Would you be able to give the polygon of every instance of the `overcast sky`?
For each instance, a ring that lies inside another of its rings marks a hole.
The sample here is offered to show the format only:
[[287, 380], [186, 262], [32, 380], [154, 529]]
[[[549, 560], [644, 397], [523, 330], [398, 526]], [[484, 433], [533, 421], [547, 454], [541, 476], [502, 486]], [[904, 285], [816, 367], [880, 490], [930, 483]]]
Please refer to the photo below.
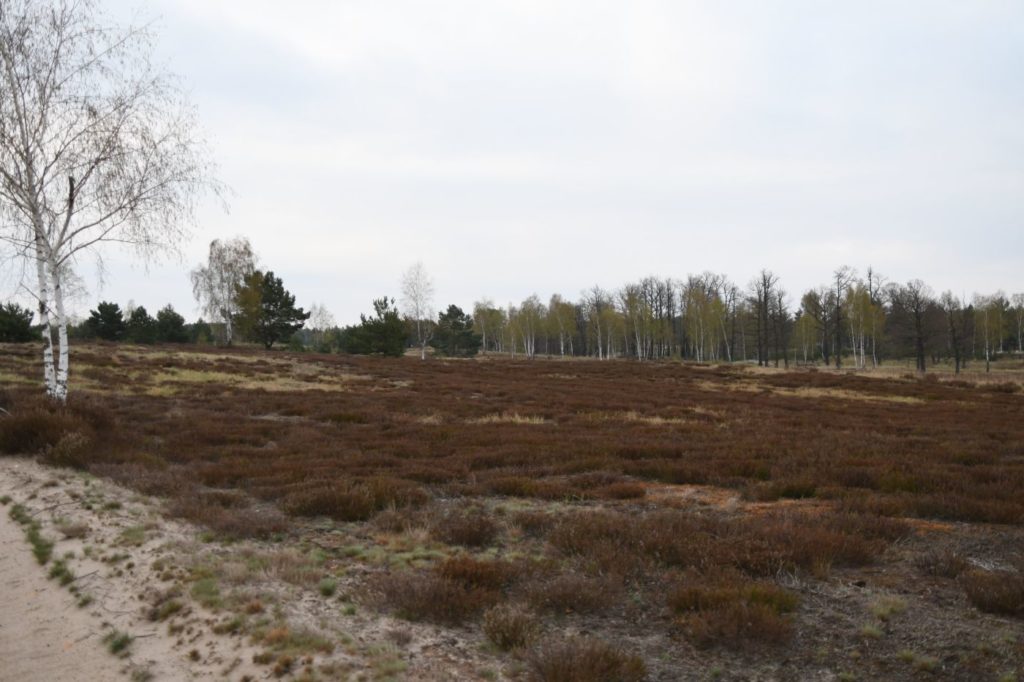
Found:
[[1024, 290], [1024, 3], [980, 0], [830, 3], [808, 1], [445, 1], [117, 0], [106, 5], [118, 20], [154, 21], [158, 58], [182, 78], [214, 149], [221, 179], [233, 189], [228, 214], [209, 201], [181, 261], [140, 268], [116, 250], [106, 252], [107, 280], [101, 285], [90, 267], [81, 268], [89, 292], [75, 306], [82, 312], [102, 299], [143, 304], [152, 311], [169, 302], [191, 319], [197, 315], [187, 275], [214, 239], [244, 234], [303, 306], [323, 301], [341, 324], [353, 322], [381, 294], [397, 295], [402, 271], [419, 259], [435, 277], [438, 305], [489, 297], [502, 304], [558, 292], [572, 298], [595, 283], [610, 289], [649, 274], [678, 277], [713, 269], [745, 285], [760, 267], [775, 270], [793, 299], [844, 264], [963, 293]]

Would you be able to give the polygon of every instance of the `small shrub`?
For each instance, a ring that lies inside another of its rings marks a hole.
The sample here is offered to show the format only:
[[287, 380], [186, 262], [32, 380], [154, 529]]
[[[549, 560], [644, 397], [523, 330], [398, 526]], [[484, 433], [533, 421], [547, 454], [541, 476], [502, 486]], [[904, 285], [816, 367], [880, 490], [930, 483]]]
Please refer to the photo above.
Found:
[[668, 606], [682, 615], [682, 624], [688, 636], [698, 645], [707, 646], [718, 644], [737, 646], [750, 643], [779, 644], [789, 640], [792, 628], [791, 620], [787, 615], [796, 609], [799, 602], [797, 595], [767, 583], [745, 582], [739, 577], [711, 580], [697, 578], [694, 583], [682, 585], [668, 595]]
[[966, 559], [955, 551], [947, 548], [930, 550], [915, 557], [913, 562], [920, 572], [926, 575], [949, 578], [955, 578], [959, 576], [967, 569], [969, 565]]
[[1024, 618], [1024, 575], [1002, 571], [985, 571], [975, 570], [961, 575], [960, 580], [970, 602], [981, 611], [997, 614]]
[[537, 619], [529, 612], [519, 607], [506, 605], [499, 605], [488, 610], [483, 616], [483, 630], [488, 639], [501, 650], [506, 651], [526, 647], [533, 643], [540, 634], [540, 625]]
[[590, 638], [566, 638], [550, 642], [531, 652], [527, 660], [532, 680], [539, 682], [593, 682], [598, 681], [639, 682], [647, 678], [646, 666], [639, 657], [629, 654], [601, 640]]
[[[211, 530], [219, 536], [231, 539], [253, 538], [264, 539], [287, 530], [289, 524], [281, 512], [273, 508], [246, 508], [234, 498], [220, 498], [206, 494], [202, 495], [186, 494], [175, 499], [170, 503], [168, 511], [173, 516], [186, 519]], [[227, 501], [233, 499], [235, 504], [223, 504]]]
[[609, 609], [621, 594], [621, 586], [616, 584], [609, 579], [588, 577], [574, 573], [565, 573], [546, 580], [537, 580], [526, 587], [526, 598], [535, 608], [563, 613], [570, 612], [585, 614], [597, 613]]
[[49, 577], [58, 581], [61, 586], [66, 586], [75, 580], [74, 574], [63, 559], [53, 561], [49, 574]]
[[540, 538], [545, 536], [555, 522], [555, 518], [550, 514], [544, 512], [534, 511], [520, 511], [511, 516], [511, 522], [529, 537]]
[[470, 588], [436, 574], [403, 572], [384, 576], [377, 581], [377, 587], [386, 605], [395, 610], [398, 616], [413, 621], [427, 621], [455, 625], [468, 620], [496, 602], [501, 594], [493, 590]]
[[337, 581], [332, 578], [324, 578], [319, 583], [318, 588], [321, 595], [328, 598], [334, 595], [337, 589]]
[[418, 506], [426, 502], [428, 495], [417, 485], [407, 481], [384, 477], [376, 477], [359, 482], [341, 481], [332, 485], [316, 487], [294, 493], [285, 498], [283, 506], [288, 513], [299, 516], [326, 516], [339, 521], [361, 521], [369, 519], [375, 513], [386, 508]]
[[512, 565], [504, 561], [478, 560], [466, 555], [460, 555], [449, 558], [437, 566], [436, 572], [442, 577], [470, 588], [480, 588], [490, 590], [501, 590], [508, 586], [514, 576], [515, 571]]
[[107, 645], [108, 649], [112, 654], [117, 655], [121, 654], [126, 651], [133, 641], [133, 637], [126, 633], [115, 630], [113, 630], [103, 638], [103, 642]]
[[0, 421], [0, 454], [36, 454], [56, 445], [66, 433], [74, 431], [76, 423], [64, 413], [52, 412], [38, 407], [24, 410], [18, 410]]
[[431, 530], [432, 537], [447, 544], [468, 547], [484, 547], [490, 545], [498, 534], [498, 525], [486, 514], [479, 512], [451, 513], [443, 516], [435, 521]]

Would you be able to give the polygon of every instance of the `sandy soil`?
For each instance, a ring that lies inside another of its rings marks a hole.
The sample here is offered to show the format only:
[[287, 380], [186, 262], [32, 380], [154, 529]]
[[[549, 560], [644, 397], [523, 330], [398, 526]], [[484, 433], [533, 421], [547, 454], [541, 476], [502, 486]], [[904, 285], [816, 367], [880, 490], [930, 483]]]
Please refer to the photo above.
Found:
[[123, 665], [107, 653], [100, 642], [99, 625], [94, 618], [77, 608], [75, 597], [51, 583], [32, 555], [21, 528], [5, 514], [0, 517], [0, 680], [44, 680], [91, 681], [118, 678]]

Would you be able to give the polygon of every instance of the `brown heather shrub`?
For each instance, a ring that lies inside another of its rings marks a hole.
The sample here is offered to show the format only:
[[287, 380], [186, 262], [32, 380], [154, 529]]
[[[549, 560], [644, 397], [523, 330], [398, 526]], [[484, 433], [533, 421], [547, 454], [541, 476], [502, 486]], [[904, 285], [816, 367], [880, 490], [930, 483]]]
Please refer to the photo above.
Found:
[[596, 497], [607, 499], [636, 499], [644, 497], [646, 493], [646, 488], [641, 484], [633, 482], [617, 482], [611, 484], [596, 488], [593, 492]]
[[1024, 618], [1024, 575], [1005, 571], [989, 571], [973, 570], [960, 576], [960, 581], [970, 602], [981, 611], [1002, 615]]
[[481, 560], [465, 555], [460, 555], [446, 559], [435, 568], [438, 575], [445, 579], [458, 583], [468, 588], [479, 588], [491, 590], [501, 590], [507, 587], [515, 577], [516, 571], [515, 567], [508, 562], [497, 560]]
[[116, 430], [115, 419], [110, 411], [95, 401], [73, 397], [64, 405], [41, 398], [26, 397], [11, 407], [9, 415], [0, 415], [0, 454], [41, 454], [48, 464], [84, 469], [96, 460], [98, 455], [109, 456]]
[[468, 547], [484, 547], [490, 545], [497, 536], [499, 529], [497, 524], [482, 510], [470, 510], [468, 511], [450, 512], [444, 513], [434, 520], [431, 529], [431, 535], [437, 540], [447, 544]]
[[782, 645], [792, 637], [792, 624], [789, 618], [779, 615], [769, 607], [762, 604], [750, 604], [739, 602], [730, 602], [718, 608], [694, 613], [683, 619], [684, 628], [687, 636], [696, 644], [700, 646], [723, 645], [733, 647], [740, 647], [751, 644]]
[[517, 527], [526, 535], [530, 537], [537, 538], [544, 537], [555, 522], [555, 517], [548, 513], [540, 511], [520, 511], [515, 513], [511, 517], [511, 521], [513, 525]]
[[799, 602], [798, 596], [772, 584], [746, 581], [737, 576], [722, 576], [710, 579], [697, 576], [669, 593], [667, 603], [672, 610], [681, 615], [681, 623], [688, 637], [701, 646], [722, 645], [737, 646], [752, 643], [778, 645], [788, 640], [792, 631], [791, 618], [786, 615], [795, 610]]
[[51, 411], [38, 406], [25, 409], [17, 409], [9, 416], [0, 417], [0, 454], [36, 454], [54, 446], [67, 434], [78, 433], [84, 424], [66, 413]]
[[288, 514], [307, 517], [326, 516], [339, 521], [362, 521], [371, 517], [376, 510], [373, 500], [366, 489], [332, 486], [319, 487], [289, 494], [284, 500], [282, 506]]
[[622, 596], [622, 586], [607, 578], [590, 577], [574, 573], [565, 573], [548, 578], [537, 577], [525, 586], [525, 597], [535, 609], [564, 613], [594, 614], [609, 610]]
[[456, 625], [477, 616], [480, 612], [496, 603], [500, 598], [500, 591], [469, 587], [434, 573], [401, 572], [384, 575], [376, 580], [374, 586], [381, 596], [385, 605], [394, 610], [399, 617], [414, 621], [427, 621], [444, 624]]
[[640, 682], [646, 679], [647, 673], [643, 660], [599, 639], [578, 637], [572, 637], [550, 641], [531, 652], [527, 659], [531, 679], [540, 682]]
[[541, 629], [540, 624], [535, 616], [521, 607], [509, 605], [498, 605], [485, 612], [483, 618], [483, 630], [489, 641], [503, 651], [523, 648], [532, 644], [540, 634]]
[[220, 502], [233, 499], [229, 497], [218, 500], [216, 496], [192, 494], [172, 499], [168, 507], [168, 513], [172, 516], [182, 518], [207, 528], [222, 537], [230, 539], [255, 538], [262, 539], [285, 532], [288, 528], [288, 521], [277, 509], [269, 506], [261, 508], [247, 508], [237, 501], [231, 506], [223, 506]]
[[94, 464], [89, 467], [90, 472], [98, 476], [106, 477], [147, 495], [168, 496], [178, 496], [187, 494], [193, 487], [187, 472], [178, 467], [169, 467], [161, 460], [156, 466], [133, 463], [104, 463]]
[[339, 521], [362, 521], [368, 519], [376, 512], [389, 507], [420, 506], [428, 500], [427, 494], [415, 484], [397, 479], [381, 477], [375, 477], [364, 481], [338, 481], [333, 484], [320, 486], [292, 493], [285, 498], [282, 505], [287, 513], [298, 516], [326, 516]]

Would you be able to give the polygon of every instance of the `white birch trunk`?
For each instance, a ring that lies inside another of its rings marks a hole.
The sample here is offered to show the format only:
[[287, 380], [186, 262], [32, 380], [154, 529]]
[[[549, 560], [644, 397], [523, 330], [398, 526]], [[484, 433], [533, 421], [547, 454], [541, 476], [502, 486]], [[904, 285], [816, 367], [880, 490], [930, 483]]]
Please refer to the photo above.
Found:
[[57, 398], [56, 372], [55, 368], [53, 346], [54, 341], [52, 323], [49, 311], [49, 287], [46, 269], [46, 257], [42, 237], [36, 236], [36, 258], [40, 322], [43, 328], [44, 343], [43, 354], [43, 364], [44, 378], [47, 394], [53, 398]]
[[62, 402], [66, 400], [68, 392], [69, 356], [67, 322], [63, 298], [63, 291], [61, 283], [60, 270], [51, 257], [49, 264], [49, 272], [53, 286], [53, 295], [57, 317], [58, 347], [59, 353], [56, 371], [54, 397]]

